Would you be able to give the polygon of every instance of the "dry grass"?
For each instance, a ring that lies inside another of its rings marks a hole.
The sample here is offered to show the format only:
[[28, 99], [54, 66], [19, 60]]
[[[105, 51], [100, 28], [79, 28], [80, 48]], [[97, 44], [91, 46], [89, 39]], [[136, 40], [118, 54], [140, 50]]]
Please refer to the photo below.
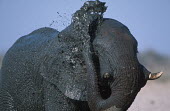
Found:
[[169, 97], [170, 91], [170, 58], [169, 56], [161, 55], [153, 51], [148, 51], [139, 55], [139, 59], [141, 63], [147, 67], [150, 71], [154, 72], [163, 71], [164, 73], [160, 79], [152, 81], [148, 81], [145, 87], [140, 91], [131, 107], [130, 107], [128, 111], [170, 111], [170, 95]]
[[128, 111], [169, 111], [170, 105], [170, 95], [169, 97], [170, 91], [170, 80], [168, 83], [168, 81], [163, 83], [154, 81], [149, 81], [145, 87], [140, 91], [131, 107], [130, 107]]

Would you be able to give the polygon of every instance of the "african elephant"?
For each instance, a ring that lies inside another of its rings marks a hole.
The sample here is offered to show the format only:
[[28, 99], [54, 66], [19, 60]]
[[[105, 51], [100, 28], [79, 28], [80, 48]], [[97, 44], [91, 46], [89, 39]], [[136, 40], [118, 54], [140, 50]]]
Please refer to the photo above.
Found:
[[74, 14], [72, 23], [67, 28], [60, 32], [51, 28], [43, 28], [36, 30], [29, 34], [18, 39], [12, 47], [7, 52], [3, 60], [1, 71], [0, 102], [0, 111], [91, 111], [97, 111], [106, 110], [112, 107], [114, 111], [122, 111], [127, 110], [132, 103], [140, 89], [145, 85], [148, 79], [155, 79], [161, 76], [162, 72], [158, 73], [151, 73], [143, 66], [138, 62], [137, 55], [137, 42], [126, 26], [116, 20], [110, 19], [103, 19], [102, 16], [106, 9], [103, 2], [95, 1], [86, 2], [83, 7]]

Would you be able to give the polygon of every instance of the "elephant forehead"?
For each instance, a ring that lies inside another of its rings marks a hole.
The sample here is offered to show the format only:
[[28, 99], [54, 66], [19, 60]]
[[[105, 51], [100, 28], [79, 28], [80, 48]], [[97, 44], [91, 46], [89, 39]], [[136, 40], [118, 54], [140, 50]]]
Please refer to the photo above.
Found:
[[114, 42], [121, 41], [134, 42], [135, 44], [136, 40], [130, 32], [128, 28], [126, 26], [119, 22], [115, 20], [111, 19], [107, 19], [105, 20], [104, 20], [102, 24], [98, 29], [98, 33], [95, 35], [97, 35], [96, 37], [96, 41], [95, 39], [96, 44], [103, 44], [101, 45], [108, 44], [113, 44]]
[[130, 53], [137, 52], [137, 42], [136, 40], [130, 32], [126, 26], [115, 20], [106, 20], [102, 23], [101, 28], [100, 26], [96, 35], [96, 37], [93, 42], [93, 45], [95, 49], [101, 48], [105, 50], [116, 52], [123, 50], [125, 50], [121, 52], [124, 53]]
[[123, 36], [123, 33], [121, 38], [120, 36], [118, 37], [113, 34], [109, 34], [111, 35], [108, 34], [108, 35], [100, 37], [96, 38], [93, 43], [94, 48], [96, 49], [103, 48], [101, 49], [115, 52], [116, 51], [128, 49], [127, 51], [136, 49], [137, 45], [137, 43], [132, 37], [128, 37], [130, 36], [125, 34]]

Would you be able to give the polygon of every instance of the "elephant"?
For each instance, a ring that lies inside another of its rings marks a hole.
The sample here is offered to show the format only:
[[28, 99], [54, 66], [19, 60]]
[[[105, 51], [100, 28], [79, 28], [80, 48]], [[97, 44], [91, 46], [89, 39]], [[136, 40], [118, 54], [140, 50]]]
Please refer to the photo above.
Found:
[[152, 73], [146, 69], [143, 65], [140, 64], [137, 58], [137, 42], [126, 26], [116, 20], [107, 18], [103, 18], [103, 14], [106, 10], [105, 3], [97, 0], [95, 1], [88, 1], [74, 14], [72, 23], [66, 28], [60, 32], [54, 29], [46, 27], [38, 29], [29, 34], [18, 39], [5, 55], [3, 60], [0, 72], [1, 76], [0, 91], [0, 110], [3, 111], [101, 111], [105, 110], [120, 111], [125, 111], [130, 107], [140, 89], [145, 86], [147, 80], [151, 80], [159, 78], [162, 74], [162, 72], [156, 73]]

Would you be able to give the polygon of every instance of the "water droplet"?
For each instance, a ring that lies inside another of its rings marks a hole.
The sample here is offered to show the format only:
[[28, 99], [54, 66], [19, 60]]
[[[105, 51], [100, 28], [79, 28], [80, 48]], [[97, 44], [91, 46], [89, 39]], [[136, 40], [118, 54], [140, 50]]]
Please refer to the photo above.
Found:
[[72, 49], [72, 52], [78, 52], [78, 48], [76, 47]]

